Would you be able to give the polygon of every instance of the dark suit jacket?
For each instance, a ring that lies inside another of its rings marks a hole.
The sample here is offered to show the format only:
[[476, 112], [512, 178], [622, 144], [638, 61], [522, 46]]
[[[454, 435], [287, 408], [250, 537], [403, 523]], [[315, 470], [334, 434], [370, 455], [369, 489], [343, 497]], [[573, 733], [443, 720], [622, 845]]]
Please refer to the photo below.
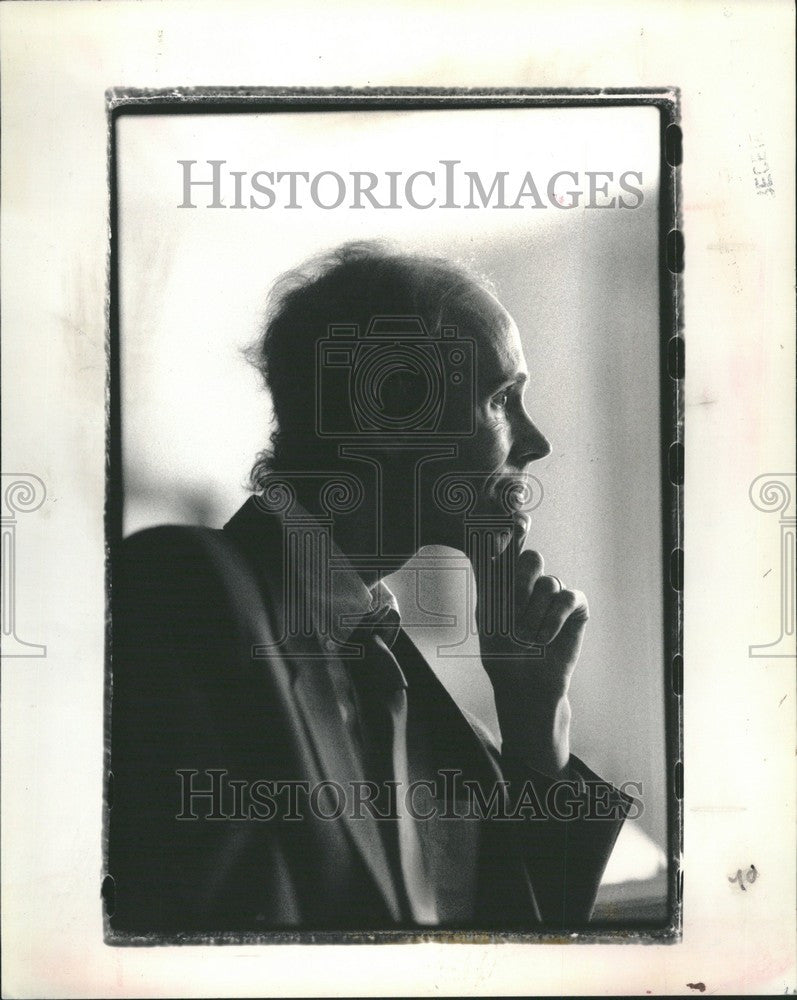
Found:
[[[139, 934], [259, 932], [276, 929], [373, 930], [409, 926], [400, 905], [397, 879], [376, 820], [367, 814], [322, 820], [305, 808], [298, 820], [286, 815], [285, 797], [270, 819], [235, 798], [235, 781], [248, 791], [259, 781], [262, 801], [269, 796], [263, 781], [316, 783], [332, 779], [343, 785], [366, 778], [362, 760], [341, 719], [330, 672], [337, 661], [313, 632], [278, 645], [284, 626], [282, 531], [278, 518], [262, 513], [250, 500], [222, 530], [188, 527], [156, 527], [128, 538], [115, 556], [112, 577], [112, 694], [107, 872], [113, 879], [108, 908], [111, 940]], [[613, 805], [609, 818], [501, 820], [435, 818], [417, 825], [443, 927], [510, 930], [571, 929], [587, 922], [601, 876], [631, 799], [604, 785], [601, 802]], [[508, 802], [530, 778], [542, 802], [550, 781], [519, 763], [503, 760], [461, 712], [407, 635], [402, 631], [393, 650], [407, 677], [410, 707], [407, 741], [417, 775], [436, 780], [445, 769], [455, 770], [488, 800], [497, 786]], [[570, 769], [581, 793], [599, 779], [574, 757]], [[186, 804], [185, 790], [210, 790], [217, 780], [217, 798], [195, 796]], [[266, 656], [252, 656], [257, 646], [269, 648]]]

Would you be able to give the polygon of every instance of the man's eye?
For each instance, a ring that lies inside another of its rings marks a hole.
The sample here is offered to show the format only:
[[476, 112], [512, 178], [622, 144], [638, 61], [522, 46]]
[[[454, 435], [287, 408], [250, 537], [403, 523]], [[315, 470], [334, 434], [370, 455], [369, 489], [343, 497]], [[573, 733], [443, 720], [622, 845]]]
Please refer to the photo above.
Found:
[[504, 390], [493, 397], [493, 404], [500, 407], [504, 407], [508, 404], [510, 396], [510, 390]]

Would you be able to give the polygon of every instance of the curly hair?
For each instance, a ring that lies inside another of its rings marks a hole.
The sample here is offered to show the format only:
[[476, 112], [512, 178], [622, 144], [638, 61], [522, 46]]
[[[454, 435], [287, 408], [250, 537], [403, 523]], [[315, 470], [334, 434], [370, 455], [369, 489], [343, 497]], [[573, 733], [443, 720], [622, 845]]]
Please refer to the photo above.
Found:
[[269, 294], [263, 330], [245, 354], [259, 372], [271, 397], [274, 421], [269, 448], [259, 453], [249, 476], [252, 491], [261, 490], [271, 472], [318, 468], [335, 461], [335, 441], [319, 437], [316, 431], [316, 344], [327, 337], [330, 324], [356, 325], [364, 331], [374, 316], [420, 316], [429, 332], [462, 316], [469, 304], [478, 311], [477, 298], [481, 290], [493, 291], [488, 280], [445, 258], [398, 252], [382, 241], [352, 242], [318, 255], [278, 277]]

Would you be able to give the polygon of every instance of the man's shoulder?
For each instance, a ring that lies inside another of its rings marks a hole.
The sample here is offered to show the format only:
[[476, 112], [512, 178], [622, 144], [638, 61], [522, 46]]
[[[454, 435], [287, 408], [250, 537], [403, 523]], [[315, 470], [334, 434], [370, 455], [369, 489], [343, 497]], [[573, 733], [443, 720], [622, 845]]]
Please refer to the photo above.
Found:
[[119, 547], [113, 562], [113, 578], [122, 586], [144, 585], [159, 590], [192, 583], [195, 587], [201, 581], [219, 578], [224, 566], [239, 559], [232, 542], [221, 530], [201, 526], [168, 524], [144, 529], [126, 537]]
[[184, 524], [163, 524], [145, 528], [127, 536], [122, 543], [122, 552], [145, 551], [179, 551], [201, 546], [205, 541], [221, 534], [221, 530], [204, 526]]
[[273, 596], [279, 586], [277, 568], [281, 561], [260, 548], [254, 553], [233, 531], [199, 526], [169, 524], [148, 528], [127, 537], [112, 554], [111, 579], [115, 647], [138, 648], [143, 638], [152, 640], [174, 655], [209, 658], [223, 652], [228, 656], [233, 647], [248, 651], [253, 643], [269, 643], [278, 631], [279, 602]]
[[164, 600], [169, 605], [188, 607], [212, 603], [234, 609], [244, 605], [261, 606], [267, 596], [262, 577], [272, 575], [281, 563], [273, 546], [264, 538], [261, 545], [233, 530], [212, 528], [198, 525], [168, 524], [147, 528], [129, 536], [113, 551], [112, 566], [113, 589], [123, 597], [152, 603]]
[[177, 570], [192, 572], [217, 572], [233, 567], [242, 572], [249, 571], [254, 567], [268, 569], [271, 563], [278, 563], [279, 541], [269, 518], [262, 515], [250, 500], [239, 509], [222, 529], [190, 524], [165, 524], [146, 528], [126, 537], [117, 550], [114, 562], [119, 562], [127, 568], [145, 567], [156, 573], [173, 573]]
[[227, 546], [229, 541], [221, 530], [198, 525], [174, 524], [164, 524], [140, 530], [126, 537], [119, 548], [119, 559], [128, 563], [143, 559], [151, 560], [199, 559]]

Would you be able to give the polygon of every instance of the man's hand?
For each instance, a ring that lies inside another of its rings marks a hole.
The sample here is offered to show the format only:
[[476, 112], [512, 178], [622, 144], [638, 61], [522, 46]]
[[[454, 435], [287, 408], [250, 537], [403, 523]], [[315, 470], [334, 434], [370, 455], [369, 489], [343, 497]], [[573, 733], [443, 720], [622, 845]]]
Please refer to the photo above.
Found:
[[[531, 766], [553, 776], [560, 776], [566, 768], [569, 758], [570, 705], [567, 696], [571, 677], [580, 653], [589, 612], [584, 593], [566, 588], [555, 576], [545, 575], [543, 558], [535, 551], [521, 551], [529, 525], [519, 518], [512, 538], [503, 553], [491, 560], [490, 565], [474, 566], [478, 589], [476, 615], [483, 664], [493, 685], [499, 722], [503, 738], [503, 753], [519, 758]], [[508, 628], [509, 615], [495, 617], [496, 607], [512, 608], [513, 628]]]

